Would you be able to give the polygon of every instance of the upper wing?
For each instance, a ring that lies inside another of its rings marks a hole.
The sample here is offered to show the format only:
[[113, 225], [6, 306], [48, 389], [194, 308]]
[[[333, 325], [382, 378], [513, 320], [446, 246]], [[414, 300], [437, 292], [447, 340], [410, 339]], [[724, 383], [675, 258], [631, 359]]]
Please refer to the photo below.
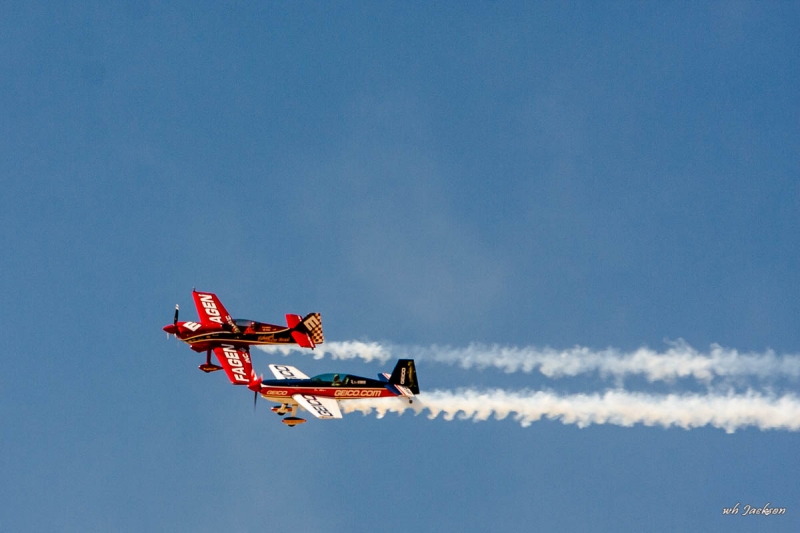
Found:
[[292, 398], [308, 411], [316, 417], [322, 419], [343, 418], [339, 408], [337, 400], [329, 397], [319, 396], [308, 394], [295, 394]]
[[278, 365], [272, 364], [268, 366], [270, 370], [277, 379], [310, 379], [309, 377], [300, 371], [296, 368], [292, 366], [284, 365]]
[[232, 345], [227, 344], [223, 344], [212, 349], [216, 356], [232, 383], [236, 385], [247, 385], [252, 381], [256, 380], [255, 372], [252, 367], [250, 356], [247, 348], [237, 348]]
[[205, 293], [193, 291], [193, 296], [201, 324], [207, 327], [216, 327], [221, 328], [223, 324], [234, 324], [230, 316], [215, 294], [211, 293]]

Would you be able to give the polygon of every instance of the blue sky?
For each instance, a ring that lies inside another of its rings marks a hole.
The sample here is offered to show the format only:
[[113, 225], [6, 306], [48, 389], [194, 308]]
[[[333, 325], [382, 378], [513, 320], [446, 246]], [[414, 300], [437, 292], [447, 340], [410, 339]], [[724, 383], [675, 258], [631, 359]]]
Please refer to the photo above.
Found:
[[[316, 421], [288, 431], [266, 407], [219, 376], [197, 372], [201, 357], [162, 335], [176, 302], [192, 318], [191, 287], [216, 292], [234, 316], [280, 323], [284, 313], [322, 312], [326, 338], [419, 346], [486, 344], [629, 351], [681, 338], [703, 352], [713, 343], [745, 352], [799, 354], [800, 126], [800, 8], [790, 2], [636, 3], [350, 3], [87, 2], [68, 5], [10, 1], [0, 6], [0, 254], [6, 370], [0, 374], [0, 529], [11, 531], [253, 531], [265, 528], [307, 531], [374, 531], [377, 524], [423, 531], [753, 531], [798, 531], [800, 439], [797, 432], [595, 425], [585, 428], [548, 419], [524, 428], [512, 420], [472, 421], [350, 414], [338, 422]], [[422, 389], [497, 388], [601, 393], [618, 385], [595, 374], [559, 379], [418, 362]], [[336, 370], [370, 376], [392, 365], [294, 355], [281, 360], [311, 374]], [[736, 503], [787, 507], [785, 517], [722, 517], [722, 508]], [[624, 387], [646, 393], [704, 391], [691, 379], [659, 384], [631, 378]], [[796, 379], [736, 383], [797, 395]], [[276, 356], [254, 352], [255, 369], [262, 373]]]

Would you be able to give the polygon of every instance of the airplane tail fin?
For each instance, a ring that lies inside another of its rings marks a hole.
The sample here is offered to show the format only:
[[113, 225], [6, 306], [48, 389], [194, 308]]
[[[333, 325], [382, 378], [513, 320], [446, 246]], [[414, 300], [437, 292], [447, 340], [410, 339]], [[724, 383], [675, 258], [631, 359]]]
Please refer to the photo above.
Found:
[[420, 393], [414, 361], [413, 359], [399, 359], [388, 381], [398, 389], [405, 396], [411, 396]]
[[288, 327], [292, 329], [291, 334], [295, 342], [302, 347], [313, 349], [316, 345], [324, 343], [324, 337], [322, 328], [321, 317], [320, 313], [312, 313], [301, 319], [300, 315], [287, 314], [286, 316]]
[[314, 345], [316, 345], [324, 343], [324, 338], [320, 313], [310, 313], [302, 321], [303, 326], [307, 329]]

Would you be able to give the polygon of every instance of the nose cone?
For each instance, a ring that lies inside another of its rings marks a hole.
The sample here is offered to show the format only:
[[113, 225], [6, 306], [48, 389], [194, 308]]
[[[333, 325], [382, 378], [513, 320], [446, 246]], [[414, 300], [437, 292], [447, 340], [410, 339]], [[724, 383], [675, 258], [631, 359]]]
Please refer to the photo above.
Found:
[[170, 324], [162, 328], [166, 333], [171, 334], [177, 334], [177, 326], [174, 324]]
[[253, 374], [251, 377], [250, 381], [248, 384], [248, 388], [253, 391], [256, 392], [260, 391], [263, 378], [264, 377], [257, 377]]

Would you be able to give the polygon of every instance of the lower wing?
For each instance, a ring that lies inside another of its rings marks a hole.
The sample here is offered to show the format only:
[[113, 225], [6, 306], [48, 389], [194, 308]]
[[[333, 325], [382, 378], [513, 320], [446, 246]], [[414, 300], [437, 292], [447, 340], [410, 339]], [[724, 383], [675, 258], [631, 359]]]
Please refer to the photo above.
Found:
[[232, 383], [236, 385], [247, 385], [256, 378], [251, 363], [250, 354], [246, 348], [237, 348], [232, 345], [223, 344], [212, 349], [216, 356]]

